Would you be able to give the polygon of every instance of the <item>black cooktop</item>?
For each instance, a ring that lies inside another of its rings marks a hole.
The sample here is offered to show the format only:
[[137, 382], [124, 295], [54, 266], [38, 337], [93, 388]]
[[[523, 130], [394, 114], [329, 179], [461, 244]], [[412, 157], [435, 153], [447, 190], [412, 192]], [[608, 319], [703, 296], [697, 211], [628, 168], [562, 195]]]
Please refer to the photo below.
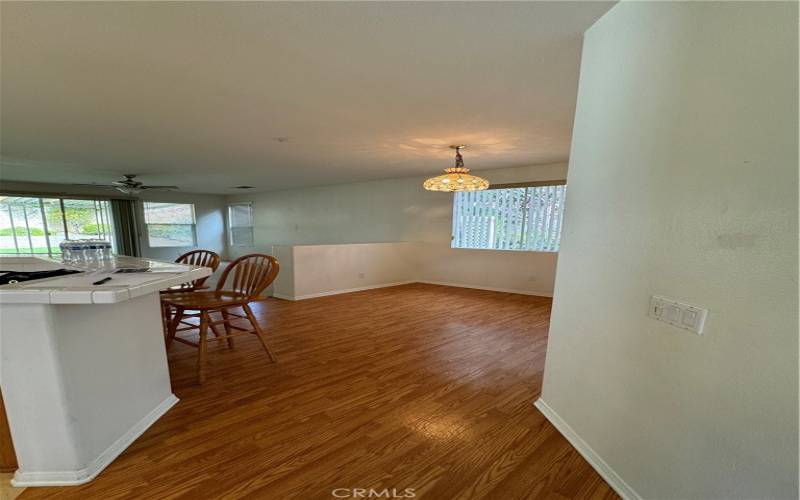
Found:
[[57, 270], [35, 271], [8, 271], [0, 270], [0, 285], [54, 277], [78, 273], [82, 271], [62, 269], [55, 269]]

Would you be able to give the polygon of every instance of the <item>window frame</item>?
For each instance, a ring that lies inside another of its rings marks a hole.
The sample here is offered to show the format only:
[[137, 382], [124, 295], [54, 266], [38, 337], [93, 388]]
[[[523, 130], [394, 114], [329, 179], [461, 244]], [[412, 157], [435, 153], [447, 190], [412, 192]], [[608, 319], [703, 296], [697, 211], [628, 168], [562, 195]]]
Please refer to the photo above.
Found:
[[[145, 234], [147, 238], [147, 246], [150, 248], [196, 248], [198, 243], [197, 232], [197, 221], [195, 204], [191, 203], [164, 201], [142, 200], [142, 218], [145, 228]], [[147, 204], [174, 205], [187, 205], [191, 207], [192, 223], [147, 223]], [[192, 243], [187, 245], [183, 244], [153, 244], [151, 234], [151, 226], [191, 226]]]
[[[228, 242], [231, 247], [247, 248], [251, 248], [255, 246], [254, 224], [253, 201], [247, 202], [235, 202], [227, 204], [226, 216], [227, 218]], [[237, 206], [247, 206], [249, 210], [249, 225], [233, 225], [232, 208]], [[250, 228], [251, 234], [251, 244], [246, 244], [236, 243], [234, 240], [233, 229], [245, 227]]]
[[[526, 188], [534, 188], [556, 186], [563, 186], [561, 213], [557, 218], [558, 224], [558, 232], [556, 242], [555, 249], [523, 248], [493, 248], [462, 246], [457, 246], [457, 232], [459, 228], [458, 214], [456, 213], [457, 207], [457, 197], [459, 193], [454, 193], [452, 205], [453, 207], [451, 237], [451, 243], [450, 247], [455, 250], [472, 250], [526, 252], [545, 253], [558, 253], [560, 250], [560, 242], [563, 225], [563, 220], [566, 201], [566, 187], [567, 183], [565, 179], [554, 179], [556, 180], [533, 181], [514, 183], [493, 184], [487, 190], [474, 192], [475, 193], [484, 193], [487, 191]], [[524, 219], [528, 214], [525, 210], [522, 215]], [[523, 237], [527, 233], [523, 232]]]
[[[60, 247], [55, 236], [62, 232], [65, 239], [74, 239], [75, 234], [87, 237], [107, 239], [112, 244], [112, 252], [117, 253], [117, 229], [114, 225], [114, 216], [110, 198], [101, 196], [73, 195], [65, 195], [61, 193], [22, 192], [14, 191], [1, 191], [0, 195], [4, 198], [28, 198], [38, 200], [38, 208], [34, 208], [42, 221], [43, 235], [32, 235], [30, 230], [38, 227], [31, 227], [29, 223], [27, 209], [23, 215], [25, 234], [18, 234], [15, 229], [24, 227], [15, 221], [13, 213], [8, 209], [14, 243], [14, 252], [0, 252], [0, 255], [9, 256], [13, 255], [26, 256], [56, 256], [61, 254]], [[98, 229], [97, 234], [71, 233], [69, 228], [70, 222], [67, 210], [74, 208], [66, 204], [73, 201], [84, 201], [93, 203], [94, 207], [77, 207], [94, 210], [95, 222], [87, 223], [96, 225]], [[46, 214], [45, 203], [56, 201], [59, 205], [58, 220], [50, 220]], [[47, 252], [36, 252], [32, 242], [34, 237], [44, 237]], [[20, 251], [19, 238], [26, 238], [28, 251]], [[51, 231], [51, 225], [54, 221], [58, 228]]]

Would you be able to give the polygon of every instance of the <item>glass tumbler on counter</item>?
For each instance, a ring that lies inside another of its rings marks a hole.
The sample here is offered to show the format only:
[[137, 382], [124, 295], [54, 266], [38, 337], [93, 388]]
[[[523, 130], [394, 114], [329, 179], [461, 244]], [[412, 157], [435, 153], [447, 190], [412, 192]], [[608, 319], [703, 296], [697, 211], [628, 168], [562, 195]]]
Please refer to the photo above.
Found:
[[64, 240], [59, 244], [62, 254], [62, 259], [66, 262], [77, 264], [84, 264], [97, 263], [111, 259], [112, 255], [112, 248], [110, 242], [103, 240]]

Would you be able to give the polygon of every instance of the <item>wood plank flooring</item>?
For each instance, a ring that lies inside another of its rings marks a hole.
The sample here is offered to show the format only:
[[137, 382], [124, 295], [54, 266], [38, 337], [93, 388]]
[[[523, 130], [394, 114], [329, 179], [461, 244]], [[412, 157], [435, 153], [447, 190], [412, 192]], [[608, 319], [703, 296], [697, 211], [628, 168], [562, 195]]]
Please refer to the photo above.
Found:
[[239, 337], [233, 350], [213, 342], [209, 349], [206, 384], [196, 385], [196, 349], [176, 343], [169, 352], [174, 391], [182, 401], [151, 428], [92, 483], [70, 488], [27, 488], [20, 498], [139, 499], [194, 498], [331, 499], [333, 489], [413, 489], [417, 499], [617, 498], [613, 491], [532, 405], [541, 388], [551, 300], [546, 298], [421, 284], [414, 284], [294, 302], [271, 299], [253, 308], [267, 331], [279, 363], [270, 364], [256, 338]]

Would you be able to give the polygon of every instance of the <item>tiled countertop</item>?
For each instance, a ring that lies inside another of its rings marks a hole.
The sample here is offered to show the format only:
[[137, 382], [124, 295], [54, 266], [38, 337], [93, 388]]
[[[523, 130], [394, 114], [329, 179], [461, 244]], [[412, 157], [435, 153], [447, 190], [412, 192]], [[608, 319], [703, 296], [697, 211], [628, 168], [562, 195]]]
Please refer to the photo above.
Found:
[[[8, 256], [0, 258], [0, 269], [10, 271], [28, 271], [49, 270], [65, 268], [83, 271], [82, 273], [4, 285], [0, 285], [0, 304], [100, 304], [117, 303], [210, 275], [212, 270], [207, 268], [125, 256], [116, 256], [112, 259], [104, 262], [81, 265], [63, 262], [57, 258]], [[150, 272], [123, 274], [112, 272], [119, 268], [149, 268]], [[110, 281], [100, 286], [91, 284], [108, 276], [113, 277]]]

